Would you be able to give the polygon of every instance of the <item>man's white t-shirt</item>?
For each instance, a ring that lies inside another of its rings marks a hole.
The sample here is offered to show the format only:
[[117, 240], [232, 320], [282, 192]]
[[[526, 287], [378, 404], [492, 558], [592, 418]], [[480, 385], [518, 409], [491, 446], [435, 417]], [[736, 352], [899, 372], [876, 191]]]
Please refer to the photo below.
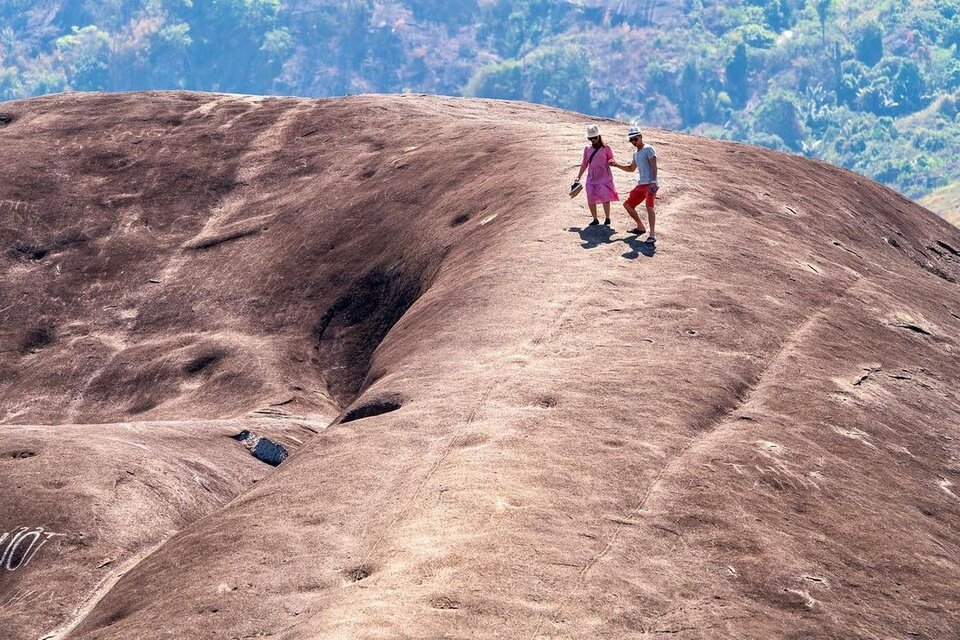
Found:
[[648, 144], [644, 144], [644, 146], [633, 154], [634, 162], [636, 164], [638, 173], [638, 185], [644, 185], [654, 182], [652, 173], [651, 160], [657, 157], [655, 149]]

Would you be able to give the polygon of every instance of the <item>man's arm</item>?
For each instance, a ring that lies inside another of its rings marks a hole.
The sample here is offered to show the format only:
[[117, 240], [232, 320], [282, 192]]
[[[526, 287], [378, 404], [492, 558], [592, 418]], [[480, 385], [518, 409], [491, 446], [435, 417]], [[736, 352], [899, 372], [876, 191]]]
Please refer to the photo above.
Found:
[[652, 191], [656, 192], [659, 188], [657, 176], [658, 176], [658, 172], [657, 159], [655, 155], [649, 159], [649, 161], [651, 172], [651, 179]]
[[634, 160], [629, 165], [617, 163], [614, 159], [609, 161], [610, 166], [616, 167], [622, 170], [629, 172], [635, 171], [638, 168]]

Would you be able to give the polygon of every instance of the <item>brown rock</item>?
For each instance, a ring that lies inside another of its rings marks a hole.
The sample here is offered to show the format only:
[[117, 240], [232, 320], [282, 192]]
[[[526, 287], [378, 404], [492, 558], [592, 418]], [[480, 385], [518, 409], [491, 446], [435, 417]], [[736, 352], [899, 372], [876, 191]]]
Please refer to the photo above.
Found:
[[[0, 175], [0, 470], [7, 490], [0, 530], [41, 547], [27, 560], [21, 543], [0, 568], [0, 618], [9, 637], [124, 638], [632, 638], [669, 634], [681, 638], [951, 638], [960, 634], [960, 289], [960, 231], [884, 187], [825, 164], [750, 147], [648, 129], [661, 160], [657, 250], [622, 232], [632, 226], [616, 204], [613, 229], [585, 227], [584, 203], [566, 195], [583, 147], [584, 116], [515, 103], [418, 96], [360, 96], [330, 101], [170, 93], [117, 95], [65, 95], [5, 104]], [[268, 437], [293, 454], [276, 469], [257, 460], [232, 436], [244, 430]], [[627, 158], [626, 126], [608, 121], [604, 130], [618, 157]], [[631, 187], [628, 174], [616, 174], [622, 194]]]

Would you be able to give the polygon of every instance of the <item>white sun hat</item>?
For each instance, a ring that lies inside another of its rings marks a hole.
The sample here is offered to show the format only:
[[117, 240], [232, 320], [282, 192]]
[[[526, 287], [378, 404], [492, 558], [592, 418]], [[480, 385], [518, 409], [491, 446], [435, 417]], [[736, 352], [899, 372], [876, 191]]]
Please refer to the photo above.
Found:
[[631, 126], [628, 130], [627, 134], [628, 140], [632, 140], [632, 139], [642, 135], [641, 130], [636, 126]]
[[587, 128], [587, 134], [586, 136], [588, 139], [594, 137], [599, 137], [601, 134], [600, 129], [598, 125], [589, 125]]

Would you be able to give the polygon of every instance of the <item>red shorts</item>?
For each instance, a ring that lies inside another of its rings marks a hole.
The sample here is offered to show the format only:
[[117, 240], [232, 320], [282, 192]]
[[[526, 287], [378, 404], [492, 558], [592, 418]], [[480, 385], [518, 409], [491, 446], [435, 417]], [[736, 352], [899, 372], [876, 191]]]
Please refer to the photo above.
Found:
[[653, 208], [655, 203], [655, 193], [650, 190], [650, 184], [642, 184], [636, 186], [630, 193], [628, 198], [624, 203], [634, 208], [638, 206], [641, 202], [645, 202], [646, 207]]

